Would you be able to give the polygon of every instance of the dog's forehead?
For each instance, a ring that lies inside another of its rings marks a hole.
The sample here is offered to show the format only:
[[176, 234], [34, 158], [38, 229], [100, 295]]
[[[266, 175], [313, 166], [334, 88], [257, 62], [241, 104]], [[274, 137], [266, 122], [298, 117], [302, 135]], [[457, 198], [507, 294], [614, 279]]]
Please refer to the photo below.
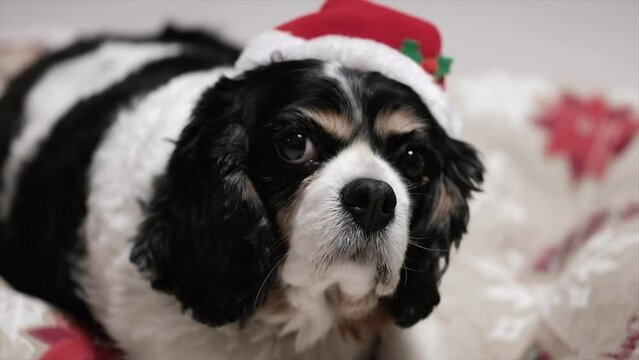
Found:
[[[314, 121], [328, 133], [342, 140], [352, 139], [364, 134], [384, 138], [394, 135], [404, 134], [426, 127], [426, 120], [419, 117], [410, 108], [410, 104], [402, 104], [400, 100], [388, 93], [392, 86], [383, 87], [384, 91], [376, 91], [375, 86], [370, 86], [371, 78], [366, 79], [366, 74], [342, 67], [338, 62], [328, 62], [323, 64], [321, 72], [323, 77], [330, 79], [333, 86], [343, 100], [340, 109], [314, 108], [303, 109], [304, 114]], [[376, 76], [378, 82], [382, 77]], [[386, 85], [391, 82], [385, 81]]]

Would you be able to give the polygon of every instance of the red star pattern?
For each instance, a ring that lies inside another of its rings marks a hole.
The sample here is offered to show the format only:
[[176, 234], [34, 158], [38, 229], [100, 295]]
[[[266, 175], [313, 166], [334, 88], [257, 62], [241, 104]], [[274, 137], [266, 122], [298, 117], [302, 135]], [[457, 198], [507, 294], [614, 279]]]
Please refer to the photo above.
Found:
[[569, 158], [571, 168], [572, 178], [575, 182], [579, 182], [584, 176], [590, 175], [597, 179], [603, 178], [608, 167], [613, 159], [620, 155], [633, 139], [639, 128], [639, 118], [628, 108], [612, 108], [602, 97], [596, 97], [589, 99], [582, 99], [569, 95], [564, 95], [560, 100], [549, 108], [537, 121], [548, 133], [549, 139], [546, 150], [551, 155], [563, 155]]
[[32, 336], [47, 344], [49, 347], [39, 360], [119, 360], [124, 358], [122, 352], [110, 344], [105, 344], [94, 341], [84, 330], [64, 318], [60, 316], [56, 318], [56, 326], [51, 326], [34, 328], [26, 331]]

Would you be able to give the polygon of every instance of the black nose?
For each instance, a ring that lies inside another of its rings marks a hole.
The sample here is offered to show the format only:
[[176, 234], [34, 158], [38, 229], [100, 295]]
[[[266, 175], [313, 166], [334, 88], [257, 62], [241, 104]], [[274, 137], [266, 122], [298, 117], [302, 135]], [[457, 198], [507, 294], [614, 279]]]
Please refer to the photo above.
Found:
[[382, 181], [366, 178], [360, 178], [349, 183], [342, 189], [341, 196], [341, 200], [344, 207], [352, 216], [356, 223], [360, 225], [363, 229], [371, 232], [385, 227], [392, 219], [395, 212], [396, 202], [396, 197], [392, 188], [388, 183]]

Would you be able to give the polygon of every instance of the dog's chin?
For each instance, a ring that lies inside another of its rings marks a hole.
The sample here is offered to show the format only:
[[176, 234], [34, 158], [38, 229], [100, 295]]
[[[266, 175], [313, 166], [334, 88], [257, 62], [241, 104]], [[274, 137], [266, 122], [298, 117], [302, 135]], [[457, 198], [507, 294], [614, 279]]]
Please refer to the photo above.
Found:
[[[391, 257], [385, 250], [377, 249], [353, 249], [352, 252], [332, 252], [310, 257], [291, 250], [282, 270], [282, 279], [285, 285], [306, 289], [317, 294], [330, 291], [336, 291], [352, 300], [373, 296], [378, 297], [389, 295], [393, 293], [398, 283], [402, 263]], [[370, 239], [370, 243], [378, 240]]]
[[[341, 239], [362, 240], [364, 244], [390, 240], [389, 232], [404, 232], [403, 226], [398, 223], [392, 223], [387, 230], [365, 237], [357, 236], [357, 231], [345, 232], [332, 237], [328, 232], [314, 231], [304, 231], [304, 237], [291, 238], [291, 246], [281, 273], [281, 281], [286, 289], [289, 302], [297, 311], [297, 315], [287, 325], [285, 329], [296, 330], [296, 350], [306, 349], [324, 336], [335, 323], [343, 337], [358, 340], [361, 336], [358, 324], [362, 324], [363, 328], [368, 328], [372, 319], [377, 319], [379, 311], [380, 297], [392, 294], [398, 285], [405, 247], [400, 244], [407, 242], [407, 237], [393, 238], [396, 254], [392, 256], [388, 246], [371, 246], [365, 251], [360, 247], [349, 248], [350, 251], [341, 251], [325, 244], [333, 244]], [[391, 320], [385, 319], [384, 325]], [[295, 232], [299, 237], [301, 232]], [[322, 251], [330, 248], [328, 252]]]
[[400, 223], [391, 223], [388, 228], [369, 234], [362, 231], [354, 224], [343, 225], [339, 228], [351, 229], [341, 234], [326, 234], [325, 238], [333, 236], [332, 248], [324, 252], [318, 251], [317, 255], [312, 257], [310, 269], [312, 278], [323, 285], [334, 285], [340, 293], [354, 299], [373, 295], [379, 297], [388, 295], [394, 292], [400, 277], [400, 271], [403, 260], [401, 252], [407, 242], [407, 236]]

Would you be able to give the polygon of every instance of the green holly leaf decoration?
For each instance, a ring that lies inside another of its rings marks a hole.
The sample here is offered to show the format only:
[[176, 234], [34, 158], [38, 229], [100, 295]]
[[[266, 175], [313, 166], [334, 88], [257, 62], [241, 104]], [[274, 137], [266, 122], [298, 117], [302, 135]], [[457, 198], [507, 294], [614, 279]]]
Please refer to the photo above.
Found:
[[423, 62], [424, 58], [421, 53], [420, 46], [419, 42], [415, 40], [411, 39], [405, 39], [402, 44], [400, 51], [405, 55], [412, 59], [421, 65]]
[[[446, 76], [450, 72], [453, 60], [452, 58], [440, 55], [436, 58], [429, 58], [427, 63], [435, 65], [436, 63], [436, 69], [432, 69], [435, 66], [423, 64], [425, 59], [421, 52], [419, 41], [412, 39], [405, 39], [401, 45], [400, 52], [417, 62], [421, 66], [428, 66], [428, 71], [435, 72], [434, 76], [436, 80], [440, 80]], [[434, 60], [434, 63], [430, 63]]]
[[437, 59], [437, 70], [435, 74], [435, 78], [438, 80], [442, 79], [442, 78], [450, 72], [451, 67], [453, 60], [452, 58], [439, 55]]

